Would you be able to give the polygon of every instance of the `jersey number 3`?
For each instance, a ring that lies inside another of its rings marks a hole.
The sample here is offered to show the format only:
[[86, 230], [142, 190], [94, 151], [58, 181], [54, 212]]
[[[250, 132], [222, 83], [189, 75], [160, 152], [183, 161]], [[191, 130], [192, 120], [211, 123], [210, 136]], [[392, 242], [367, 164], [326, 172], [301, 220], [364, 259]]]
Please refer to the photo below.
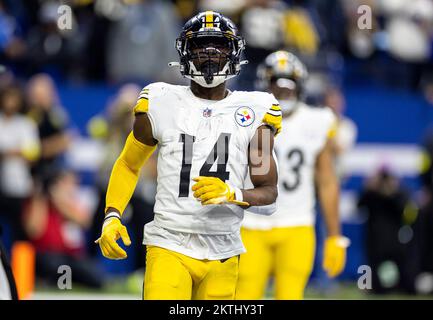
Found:
[[293, 191], [298, 187], [301, 182], [301, 168], [304, 163], [304, 156], [303, 152], [299, 149], [295, 148], [289, 152], [287, 156], [289, 161], [292, 165], [290, 171], [294, 174], [294, 178], [291, 182], [287, 181], [288, 180], [283, 181], [283, 186], [285, 190], [289, 191]]
[[[217, 177], [224, 181], [228, 180], [230, 173], [226, 169], [229, 155], [228, 148], [231, 134], [227, 133], [221, 133], [211, 152], [209, 154], [205, 162], [202, 166], [199, 173], [200, 176], [210, 176]], [[188, 197], [190, 189], [190, 175], [192, 163], [193, 148], [193, 144], [195, 140], [195, 137], [187, 134], [181, 134], [179, 142], [183, 143], [182, 164], [180, 174], [179, 197]], [[209, 171], [215, 162], [217, 160], [217, 171]]]

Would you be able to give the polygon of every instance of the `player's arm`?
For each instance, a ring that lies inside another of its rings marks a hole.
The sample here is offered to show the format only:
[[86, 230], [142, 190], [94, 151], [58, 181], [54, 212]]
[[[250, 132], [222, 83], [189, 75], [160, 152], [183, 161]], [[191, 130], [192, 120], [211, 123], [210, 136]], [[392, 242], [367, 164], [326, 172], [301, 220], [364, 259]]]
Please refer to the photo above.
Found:
[[327, 230], [327, 238], [325, 242], [323, 262], [323, 267], [330, 277], [335, 277], [343, 271], [345, 265], [346, 255], [346, 249], [349, 240], [341, 235], [341, 231], [339, 215], [339, 182], [336, 174], [335, 174], [333, 158], [332, 139], [328, 139], [327, 143], [318, 156], [316, 162], [315, 177], [318, 194]]
[[125, 245], [130, 245], [130, 240], [126, 228], [121, 223], [121, 216], [133, 194], [139, 178], [140, 169], [153, 153], [156, 148], [157, 141], [153, 138], [151, 126], [148, 116], [145, 112], [136, 112], [133, 129], [126, 141], [123, 150], [113, 166], [108, 186], [106, 197], [106, 203], [105, 218], [101, 237], [96, 241], [99, 245], [104, 256], [111, 259], [123, 259], [127, 256], [125, 251], [117, 244], [117, 240], [121, 237]]
[[133, 131], [129, 134], [122, 152], [116, 161], [113, 167], [108, 186], [106, 197], [106, 212], [116, 212], [121, 215], [126, 207], [135, 189], [139, 176], [140, 169], [153, 153], [156, 148], [157, 141], [153, 138], [150, 121], [146, 113], [140, 113], [135, 116]]
[[339, 236], [340, 234], [339, 205], [339, 182], [334, 169], [332, 145], [332, 140], [329, 138], [325, 146], [319, 154], [316, 161], [315, 178], [319, 198], [322, 210], [326, 225], [328, 237]]
[[278, 193], [277, 189], [278, 177], [276, 163], [272, 153], [274, 144], [274, 135], [270, 127], [263, 125], [257, 129], [255, 135], [251, 141], [249, 151], [249, 169], [250, 175], [254, 188], [242, 190], [243, 200], [251, 206], [261, 206], [273, 204], [276, 200]]

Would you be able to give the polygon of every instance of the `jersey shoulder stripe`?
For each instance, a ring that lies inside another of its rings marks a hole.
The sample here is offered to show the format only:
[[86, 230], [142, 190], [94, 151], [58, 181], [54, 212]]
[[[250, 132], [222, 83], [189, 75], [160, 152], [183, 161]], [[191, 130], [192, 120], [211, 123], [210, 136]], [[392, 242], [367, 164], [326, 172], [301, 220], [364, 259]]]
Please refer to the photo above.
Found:
[[281, 131], [282, 127], [281, 122], [282, 124], [282, 116], [280, 115], [274, 115], [267, 112], [264, 116], [262, 120], [263, 123], [272, 127], [275, 131], [275, 136], [277, 136]]
[[149, 90], [148, 88], [144, 88], [140, 93], [138, 99], [138, 100], [143, 99], [148, 99]]
[[149, 99], [151, 94], [154, 97], [164, 94], [164, 90], [168, 90], [171, 85], [161, 82], [155, 82], [157, 83], [152, 83], [148, 85], [142, 89], [139, 95], [135, 106], [133, 110], [134, 110], [134, 114], [144, 113], [148, 113], [149, 111]]
[[274, 105], [275, 106], [274, 104], [267, 112], [268, 113], [274, 116], [281, 116], [282, 114], [282, 113], [281, 109], [275, 109]]
[[149, 110], [149, 102], [148, 97], [141, 97], [141, 95], [140, 95], [135, 106], [133, 110], [134, 114], [147, 113]]
[[271, 110], [276, 111], [281, 111], [281, 106], [280, 108], [279, 104], [273, 104], [271, 108]]
[[282, 128], [282, 112], [280, 106], [277, 104], [272, 104], [270, 108], [267, 111], [262, 120], [262, 122], [274, 128], [275, 132], [275, 136], [276, 136], [281, 132]]

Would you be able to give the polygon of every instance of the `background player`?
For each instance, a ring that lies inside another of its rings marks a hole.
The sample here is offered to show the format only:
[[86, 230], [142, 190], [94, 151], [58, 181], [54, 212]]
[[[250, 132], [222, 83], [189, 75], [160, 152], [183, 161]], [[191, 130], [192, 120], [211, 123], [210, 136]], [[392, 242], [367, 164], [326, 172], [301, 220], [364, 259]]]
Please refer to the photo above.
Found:
[[[142, 90], [134, 110], [135, 118], [133, 131], [127, 139], [124, 149], [113, 167], [106, 198], [106, 215], [101, 237], [97, 240], [105, 257], [112, 259], [126, 259], [126, 252], [115, 242], [121, 237], [126, 246], [130, 244], [129, 236], [121, 221], [121, 215], [129, 200], [136, 185], [140, 168], [158, 146], [158, 182], [154, 220], [145, 226], [144, 239], [147, 249], [144, 295], [145, 299], [233, 299], [238, 275], [238, 255], [245, 251], [240, 238], [240, 226], [243, 215], [243, 206], [250, 204], [256, 206], [272, 204], [277, 196], [277, 169], [272, 155], [273, 135], [281, 130], [281, 111], [274, 97], [268, 93], [229, 91], [224, 82], [240, 72], [240, 57], [245, 41], [239, 36], [236, 28], [230, 20], [218, 13], [208, 11], [198, 14], [186, 23], [176, 45], [180, 58], [180, 70], [185, 77], [192, 80], [190, 87], [170, 85], [165, 83], [152, 83]], [[241, 190], [249, 168], [254, 189]], [[261, 155], [260, 163], [253, 154]]]
[[278, 157], [279, 173], [279, 194], [276, 204], [276, 212], [270, 217], [246, 212], [243, 224], [242, 237], [248, 253], [241, 255], [239, 281], [236, 295], [237, 299], [263, 299], [270, 274], [275, 273], [275, 295], [277, 299], [302, 299], [305, 287], [313, 267], [315, 248], [314, 214], [315, 202], [315, 183], [326, 223], [328, 235], [326, 239], [323, 266], [330, 277], [335, 277], [344, 269], [347, 239], [341, 236], [338, 208], [339, 198], [339, 188], [333, 165], [332, 138], [335, 134], [335, 116], [329, 108], [313, 108], [302, 102], [302, 85], [307, 76], [307, 69], [297, 57], [287, 51], [278, 51], [269, 55], [257, 71], [259, 85], [273, 94], [279, 100], [283, 114], [284, 134], [276, 140], [275, 149]]

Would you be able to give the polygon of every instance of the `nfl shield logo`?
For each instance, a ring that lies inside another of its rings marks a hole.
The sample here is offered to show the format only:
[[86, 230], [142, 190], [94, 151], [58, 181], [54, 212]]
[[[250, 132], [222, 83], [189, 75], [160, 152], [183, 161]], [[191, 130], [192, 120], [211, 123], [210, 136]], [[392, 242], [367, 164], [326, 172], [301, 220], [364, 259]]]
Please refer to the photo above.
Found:
[[203, 116], [207, 118], [211, 116], [212, 114], [212, 110], [208, 108], [207, 108], [203, 110]]

